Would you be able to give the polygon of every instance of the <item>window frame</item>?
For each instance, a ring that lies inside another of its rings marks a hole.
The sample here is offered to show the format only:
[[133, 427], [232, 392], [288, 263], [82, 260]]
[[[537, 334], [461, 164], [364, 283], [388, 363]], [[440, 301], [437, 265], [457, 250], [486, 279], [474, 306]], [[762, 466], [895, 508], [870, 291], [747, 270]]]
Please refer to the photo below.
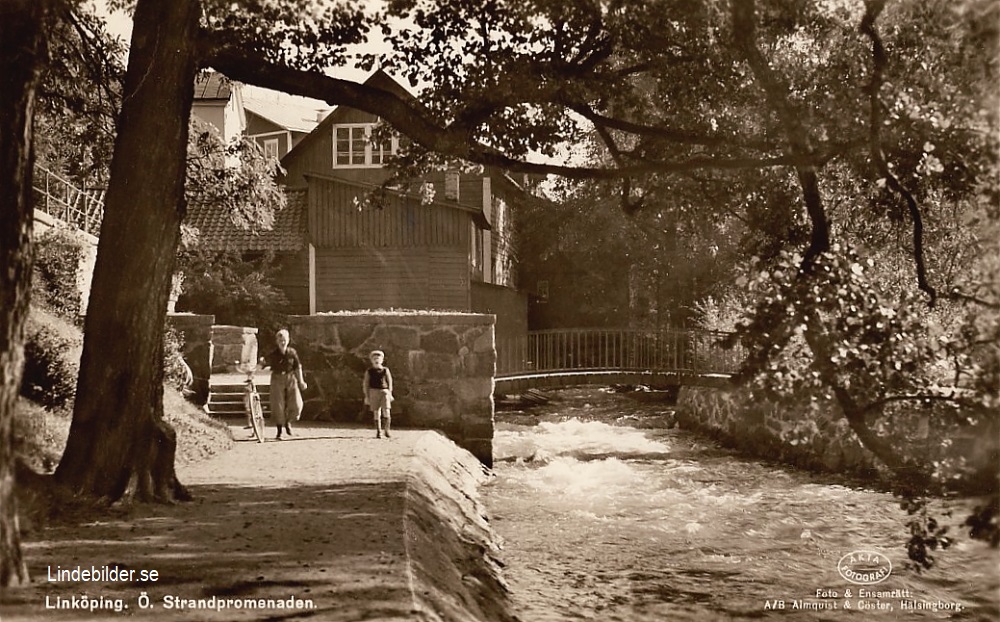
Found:
[[[371, 138], [376, 123], [339, 123], [333, 125], [331, 130], [332, 144], [332, 168], [339, 169], [382, 168], [387, 158], [398, 152], [399, 140], [395, 135], [390, 138], [388, 150], [384, 147], [385, 143], [380, 143], [380, 148], [376, 150]], [[347, 130], [348, 151], [340, 151], [339, 148], [341, 139], [337, 136], [340, 130]], [[358, 129], [362, 129], [364, 133], [363, 137], [355, 137], [354, 131]], [[348, 155], [349, 162], [343, 163], [339, 161], [341, 155]], [[363, 151], [355, 148], [356, 142], [363, 142]]]
[[279, 138], [266, 138], [262, 140], [263, 153], [265, 157], [269, 157], [269, 150], [273, 148], [273, 159], [280, 160], [280, 142]]

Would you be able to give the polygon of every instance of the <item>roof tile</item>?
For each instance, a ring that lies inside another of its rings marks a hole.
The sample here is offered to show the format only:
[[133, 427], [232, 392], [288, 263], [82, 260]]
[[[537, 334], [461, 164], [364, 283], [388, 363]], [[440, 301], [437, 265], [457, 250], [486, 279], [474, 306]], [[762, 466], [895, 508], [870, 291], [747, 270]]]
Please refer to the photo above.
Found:
[[211, 251], [224, 251], [247, 252], [259, 251], [292, 252], [300, 250], [305, 246], [307, 237], [307, 198], [304, 190], [286, 190], [287, 206], [275, 214], [274, 226], [271, 230], [254, 232], [242, 229], [236, 225], [225, 211], [208, 206], [191, 204], [184, 223], [199, 230], [198, 248]]
[[229, 100], [232, 91], [231, 81], [220, 74], [216, 72], [203, 72], [196, 75], [194, 100]]

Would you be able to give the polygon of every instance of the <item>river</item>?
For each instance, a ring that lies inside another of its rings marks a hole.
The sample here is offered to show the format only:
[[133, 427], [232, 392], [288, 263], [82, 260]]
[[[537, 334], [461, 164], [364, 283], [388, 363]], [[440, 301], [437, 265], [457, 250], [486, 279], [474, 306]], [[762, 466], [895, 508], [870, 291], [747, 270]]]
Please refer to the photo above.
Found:
[[[937, 554], [937, 566], [923, 573], [906, 567], [906, 514], [892, 495], [737, 456], [698, 436], [670, 427], [671, 413], [664, 404], [639, 403], [619, 394], [579, 389], [558, 392], [559, 401], [534, 412], [497, 412], [494, 480], [482, 490], [494, 528], [503, 541], [504, 575], [510, 585], [517, 613], [526, 622], [584, 620], [621, 621], [700, 621], [768, 619], [843, 621], [847, 619], [920, 620], [1000, 620], [1000, 555], [985, 545], [962, 536], [949, 550]], [[875, 585], [856, 585], [841, 576], [842, 559], [854, 551], [892, 565], [887, 578]], [[969, 503], [958, 502], [957, 516]]]

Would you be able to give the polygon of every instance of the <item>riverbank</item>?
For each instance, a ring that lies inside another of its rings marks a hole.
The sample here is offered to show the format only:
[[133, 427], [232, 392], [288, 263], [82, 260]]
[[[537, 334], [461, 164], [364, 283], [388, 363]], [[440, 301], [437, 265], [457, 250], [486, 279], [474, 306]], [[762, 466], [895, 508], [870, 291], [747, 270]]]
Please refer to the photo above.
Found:
[[237, 424], [232, 427], [237, 441], [231, 450], [207, 460], [179, 467], [178, 473], [197, 500], [172, 506], [138, 506], [128, 514], [98, 516], [88, 522], [53, 524], [26, 542], [26, 553], [34, 584], [5, 593], [0, 600], [2, 620], [90, 620], [120, 615], [169, 620], [263, 620], [292, 617], [338, 620], [511, 621], [505, 588], [498, 572], [497, 549], [476, 490], [487, 474], [475, 457], [433, 431], [397, 430], [391, 439], [376, 440], [370, 429], [302, 423], [293, 437], [261, 444], [246, 440], [247, 433]]

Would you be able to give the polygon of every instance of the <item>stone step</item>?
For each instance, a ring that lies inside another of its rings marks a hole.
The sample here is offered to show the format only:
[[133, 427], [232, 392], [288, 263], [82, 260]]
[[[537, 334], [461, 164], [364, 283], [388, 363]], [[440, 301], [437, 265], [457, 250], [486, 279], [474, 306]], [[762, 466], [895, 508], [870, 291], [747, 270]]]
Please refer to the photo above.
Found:
[[[209, 396], [207, 410], [210, 415], [231, 417], [245, 414], [244, 397], [245, 383], [226, 382], [210, 385]], [[270, 413], [269, 384], [258, 384], [257, 389], [260, 396], [263, 411], [266, 417]]]

